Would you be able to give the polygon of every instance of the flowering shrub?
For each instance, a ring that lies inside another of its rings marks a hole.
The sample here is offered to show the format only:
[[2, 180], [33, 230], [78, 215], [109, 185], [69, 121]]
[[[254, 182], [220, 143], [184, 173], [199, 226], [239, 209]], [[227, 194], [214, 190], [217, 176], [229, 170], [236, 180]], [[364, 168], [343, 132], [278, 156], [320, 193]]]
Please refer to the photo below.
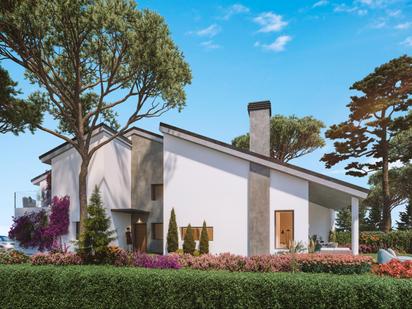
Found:
[[29, 257], [23, 253], [19, 251], [15, 250], [9, 250], [7, 251], [1, 251], [0, 254], [0, 264], [19, 264], [26, 263], [29, 261]]
[[163, 256], [161, 255], [150, 255], [143, 253], [137, 252], [133, 254], [133, 258], [132, 265], [138, 267], [150, 268], [165, 269], [180, 269], [181, 267], [178, 256], [172, 254]]
[[31, 257], [31, 261], [32, 265], [78, 265], [82, 264], [82, 262], [81, 257], [74, 253], [38, 253]]
[[45, 211], [41, 210], [42, 211], [27, 213], [19, 217], [14, 217], [12, 226], [9, 232], [9, 238], [19, 241], [20, 246], [24, 248], [37, 247], [41, 251], [51, 246], [52, 241], [44, 232], [47, 226], [47, 215]]
[[[397, 251], [402, 252], [412, 253], [412, 230], [398, 231], [392, 231], [388, 233], [378, 232], [361, 232], [359, 240], [360, 242], [360, 250], [364, 245], [365, 251], [360, 252], [369, 253], [375, 253], [381, 248], [385, 249], [387, 248], [391, 248]], [[351, 232], [337, 232], [336, 234], [338, 244], [346, 246], [351, 243]]]
[[129, 266], [131, 263], [131, 255], [126, 251], [118, 247], [114, 246], [109, 246], [108, 249], [108, 262], [113, 265], [118, 266]]
[[[380, 248], [376, 245], [378, 244], [359, 244], [359, 252], [365, 254], [373, 253], [377, 253], [379, 249]], [[348, 247], [346, 248], [352, 249], [352, 245], [348, 243], [348, 244], [341, 245], [344, 247]], [[384, 246], [383, 248], [388, 248]]]
[[60, 239], [58, 240], [59, 237], [68, 233], [69, 221], [69, 210], [70, 200], [68, 196], [60, 198], [56, 196], [52, 199], [51, 209], [51, 213], [49, 218], [49, 222], [47, 226], [43, 232], [44, 237], [52, 240], [51, 245], [46, 249], [50, 249], [52, 247], [60, 246], [60, 251], [63, 251], [62, 244]]
[[412, 278], [412, 261], [404, 261], [402, 262], [396, 259], [392, 259], [389, 263], [379, 265], [377, 269], [374, 271], [379, 275], [385, 275], [397, 278]]
[[[370, 271], [372, 257], [332, 254], [328, 255], [324, 254], [299, 254], [293, 255], [289, 254], [279, 255], [266, 255], [247, 257], [225, 253], [217, 255], [203, 255], [196, 257], [187, 254], [178, 256], [180, 264], [184, 267], [201, 270], [224, 270], [242, 272], [288, 272], [294, 270], [299, 270], [305, 272], [328, 272], [340, 274], [359, 273], [364, 273]], [[296, 269], [294, 266], [296, 263]]]
[[314, 272], [318, 273], [323, 272], [327, 273], [344, 274], [358, 274], [365, 273], [370, 271], [372, 262], [372, 258], [368, 256], [356, 256], [344, 254], [301, 254], [296, 256], [296, 260], [299, 266], [301, 271], [306, 272]]

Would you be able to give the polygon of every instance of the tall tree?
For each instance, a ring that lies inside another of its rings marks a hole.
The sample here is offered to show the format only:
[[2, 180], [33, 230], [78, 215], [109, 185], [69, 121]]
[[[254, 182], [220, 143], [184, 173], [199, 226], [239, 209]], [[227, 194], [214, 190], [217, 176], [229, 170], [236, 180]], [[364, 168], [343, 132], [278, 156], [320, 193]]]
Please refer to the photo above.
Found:
[[409, 199], [408, 203], [404, 212], [400, 212], [400, 219], [401, 220], [397, 221], [397, 226], [399, 230], [405, 230], [409, 229], [412, 230], [412, 199]]
[[[349, 205], [348, 207], [338, 210], [336, 216], [336, 227], [338, 231], [351, 231], [352, 221], [351, 208]], [[362, 231], [367, 229], [366, 218], [366, 213], [367, 209], [363, 203], [360, 205], [359, 212], [359, 229]]]
[[[37, 0], [2, 0], [0, 4], [0, 57], [10, 60], [25, 69], [28, 80], [40, 89], [29, 96], [28, 102], [42, 108], [58, 122], [58, 127], [48, 127], [38, 123], [37, 128], [60, 138], [74, 147], [81, 157], [79, 178], [80, 232], [84, 232], [84, 221], [87, 215], [87, 177], [89, 164], [96, 151], [123, 133], [133, 123], [144, 118], [156, 117], [173, 108], [183, 109], [185, 102], [184, 86], [190, 83], [191, 79], [190, 69], [182, 54], [172, 40], [167, 26], [161, 16], [148, 10], [139, 11], [134, 0]], [[98, 144], [92, 144], [92, 137], [99, 122], [104, 122], [118, 130], [116, 134]], [[121, 105], [129, 114], [122, 127], [115, 121], [116, 112]]]
[[33, 132], [36, 126], [41, 120], [41, 107], [22, 100], [17, 97], [20, 93], [17, 88], [17, 83], [12, 80], [8, 72], [4, 68], [0, 67], [0, 133], [5, 133], [10, 132], [17, 134], [22, 132], [27, 129]]
[[[274, 115], [270, 121], [270, 145], [271, 157], [286, 162], [312, 152], [317, 149], [324, 146], [324, 141], [320, 135], [320, 130], [325, 127], [322, 122], [310, 116], [299, 118], [295, 116], [286, 117], [281, 115]], [[249, 149], [249, 133], [235, 138], [232, 142], [233, 146], [243, 149]]]
[[[350, 89], [358, 91], [361, 95], [351, 96], [351, 102], [347, 105], [351, 112], [348, 120], [337, 125], [333, 125], [326, 131], [326, 137], [335, 140], [335, 152], [325, 154], [321, 160], [325, 162], [326, 167], [330, 168], [341, 161], [351, 160], [346, 166], [346, 174], [360, 177], [374, 171], [382, 171], [383, 209], [383, 222], [381, 229], [386, 232], [391, 229], [391, 203], [389, 177], [389, 163], [398, 160], [390, 155], [390, 141], [405, 128], [404, 116], [412, 104], [412, 57], [402, 56], [380, 66], [373, 72], [360, 81], [353, 84]], [[361, 158], [370, 158], [361, 162]]]
[[403, 166], [400, 170], [400, 175], [398, 183], [398, 188], [408, 202], [405, 211], [400, 213], [400, 221], [397, 222], [398, 229], [412, 229], [412, 164], [409, 163]]

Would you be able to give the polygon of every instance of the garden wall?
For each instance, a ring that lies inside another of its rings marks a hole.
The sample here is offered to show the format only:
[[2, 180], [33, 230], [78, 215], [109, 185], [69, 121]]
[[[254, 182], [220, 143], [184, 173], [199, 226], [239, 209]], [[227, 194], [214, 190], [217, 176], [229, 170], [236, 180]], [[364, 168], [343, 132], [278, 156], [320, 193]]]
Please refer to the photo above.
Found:
[[0, 267], [0, 308], [207, 308], [379, 308], [407, 308], [410, 304], [410, 296], [412, 292], [412, 280], [382, 278], [370, 275], [346, 275], [287, 273], [232, 273], [221, 271], [167, 270], [153, 270], [137, 268], [98, 266], [48, 266], [9, 265]]

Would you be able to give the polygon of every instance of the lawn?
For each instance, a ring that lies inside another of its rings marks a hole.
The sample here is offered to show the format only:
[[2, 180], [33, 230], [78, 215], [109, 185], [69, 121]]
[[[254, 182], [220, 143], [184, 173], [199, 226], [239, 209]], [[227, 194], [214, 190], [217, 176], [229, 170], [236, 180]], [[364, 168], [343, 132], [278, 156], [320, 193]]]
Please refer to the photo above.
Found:
[[96, 266], [58, 266], [2, 265], [0, 269], [0, 308], [379, 308], [405, 308], [410, 305], [410, 299], [408, 295], [412, 295], [412, 280], [379, 277], [371, 274], [363, 275], [345, 275], [294, 273], [253, 273], [218, 271], [172, 270], [159, 270], [130, 267]]

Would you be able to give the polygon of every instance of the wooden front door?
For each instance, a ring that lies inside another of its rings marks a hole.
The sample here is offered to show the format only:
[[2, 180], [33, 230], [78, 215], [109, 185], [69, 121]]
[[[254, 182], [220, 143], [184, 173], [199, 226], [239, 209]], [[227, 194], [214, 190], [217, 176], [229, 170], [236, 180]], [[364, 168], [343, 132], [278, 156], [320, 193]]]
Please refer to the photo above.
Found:
[[136, 223], [134, 226], [134, 250], [137, 251], [142, 252], [146, 252], [147, 248], [147, 232], [146, 223]]

